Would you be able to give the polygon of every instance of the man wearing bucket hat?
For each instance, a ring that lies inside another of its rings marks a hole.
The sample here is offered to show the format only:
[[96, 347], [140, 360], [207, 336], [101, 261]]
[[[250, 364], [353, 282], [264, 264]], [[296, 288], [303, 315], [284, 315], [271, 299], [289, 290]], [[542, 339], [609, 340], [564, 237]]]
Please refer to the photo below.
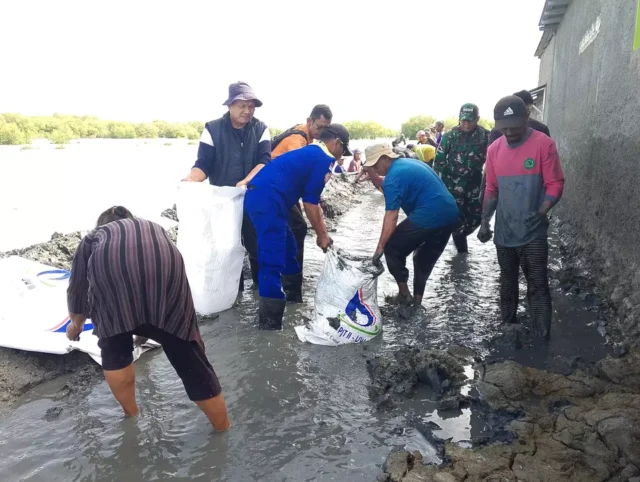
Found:
[[[413, 302], [421, 304], [426, 284], [432, 270], [445, 248], [451, 234], [458, 224], [458, 209], [455, 201], [441, 180], [432, 169], [422, 162], [417, 160], [400, 158], [388, 144], [376, 144], [365, 149], [365, 167], [372, 169], [379, 175], [384, 177], [383, 189], [386, 208], [381, 235], [373, 258], [374, 264], [379, 264], [381, 258], [384, 253], [390, 273], [394, 276], [400, 292], [391, 302], [399, 304], [409, 304]], [[408, 287], [408, 279], [409, 273], [406, 267], [406, 258], [412, 251], [414, 268], [413, 297]], [[408, 217], [398, 225], [399, 211], [401, 207]]]
[[[266, 124], [254, 117], [255, 108], [263, 105], [251, 88], [246, 82], [237, 82], [229, 86], [229, 96], [223, 104], [228, 107], [228, 112], [218, 119], [206, 123], [199, 144], [197, 161], [183, 181], [194, 182], [202, 182], [208, 178], [211, 185], [219, 186], [242, 186], [271, 160], [271, 151], [270, 134]], [[242, 231], [243, 243], [248, 252], [254, 284], [257, 283], [257, 240], [254, 227], [246, 214], [243, 218]], [[243, 289], [243, 281], [241, 277], [239, 289]]]
[[547, 273], [548, 266], [547, 213], [562, 197], [564, 178], [555, 143], [551, 138], [527, 125], [528, 115], [527, 108], [523, 100], [516, 96], [508, 96], [498, 102], [494, 111], [496, 126], [504, 134], [489, 147], [486, 170], [486, 186], [481, 227], [477, 235], [481, 242], [488, 242], [492, 236], [490, 225], [491, 217], [496, 213], [494, 238], [500, 270], [500, 306], [503, 323], [517, 323], [519, 286], [519, 271], [521, 267], [527, 282], [527, 297], [535, 335], [544, 338], [549, 338], [552, 313], [551, 297]]
[[296, 258], [296, 241], [289, 225], [289, 211], [302, 198], [305, 212], [317, 235], [317, 245], [325, 251], [332, 243], [328, 234], [319, 203], [324, 186], [331, 176], [330, 165], [338, 158], [351, 155], [349, 148], [349, 134], [346, 128], [339, 124], [330, 124], [321, 131], [318, 144], [312, 144], [280, 155], [254, 176], [249, 176], [248, 187], [244, 202], [244, 208], [256, 228], [258, 241], [259, 283], [259, 325], [260, 329], [281, 330], [286, 301], [281, 277], [300, 274], [300, 266]]
[[489, 131], [477, 124], [480, 118], [478, 107], [474, 104], [464, 104], [460, 111], [460, 124], [443, 135], [441, 142], [438, 148], [433, 167], [440, 176], [449, 191], [454, 197], [459, 208], [460, 214], [461, 226], [453, 235], [455, 245], [459, 253], [468, 253], [467, 237], [480, 226], [482, 207], [480, 199], [483, 171], [489, 141]]

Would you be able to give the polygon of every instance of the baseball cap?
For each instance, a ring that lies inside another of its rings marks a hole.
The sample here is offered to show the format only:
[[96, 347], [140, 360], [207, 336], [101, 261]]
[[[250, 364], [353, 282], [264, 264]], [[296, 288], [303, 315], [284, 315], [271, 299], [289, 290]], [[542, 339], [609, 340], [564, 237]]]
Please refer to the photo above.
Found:
[[327, 132], [332, 134], [339, 139], [342, 143], [344, 150], [344, 156], [351, 156], [353, 155], [349, 148], [349, 144], [350, 136], [348, 131], [343, 125], [335, 123], [336, 124], [330, 124], [323, 129], [323, 132]]
[[227, 106], [231, 105], [234, 101], [241, 100], [247, 101], [251, 100], [255, 101], [256, 107], [261, 107], [262, 103], [256, 96], [253, 90], [247, 83], [243, 82], [237, 82], [229, 86], [229, 95], [227, 100], [222, 104]]
[[519, 97], [511, 95], [503, 98], [499, 100], [494, 109], [495, 128], [502, 129], [513, 127], [519, 127], [525, 124], [528, 116], [528, 112], [524, 101]]
[[467, 103], [462, 106], [460, 110], [459, 119], [461, 121], [466, 120], [470, 121], [474, 121], [479, 118], [479, 110], [478, 106], [472, 103]]
[[366, 160], [363, 167], [371, 167], [375, 165], [381, 157], [385, 155], [393, 159], [399, 158], [400, 156], [394, 152], [390, 144], [386, 143], [381, 143], [370, 146], [365, 149], [365, 154]]

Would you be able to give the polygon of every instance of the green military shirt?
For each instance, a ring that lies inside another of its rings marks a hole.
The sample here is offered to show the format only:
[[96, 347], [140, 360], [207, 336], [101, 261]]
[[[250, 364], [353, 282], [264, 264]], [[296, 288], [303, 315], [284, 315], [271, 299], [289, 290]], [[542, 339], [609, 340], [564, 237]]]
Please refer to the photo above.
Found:
[[444, 134], [438, 149], [433, 167], [450, 189], [455, 188], [451, 183], [464, 190], [468, 187], [479, 188], [482, 180], [482, 171], [486, 160], [487, 150], [489, 143], [489, 131], [478, 125], [474, 132], [470, 133], [462, 132], [458, 126]]

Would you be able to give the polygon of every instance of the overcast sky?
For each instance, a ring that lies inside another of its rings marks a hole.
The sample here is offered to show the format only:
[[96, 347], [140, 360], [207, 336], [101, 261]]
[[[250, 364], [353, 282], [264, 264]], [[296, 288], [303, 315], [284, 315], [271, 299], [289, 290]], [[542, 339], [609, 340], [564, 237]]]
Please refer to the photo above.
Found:
[[283, 0], [182, 0], [178, 1], [112, 0], [107, 2], [52, 0], [1, 0], [0, 41], [2, 48], [0, 83], [0, 111], [47, 115], [57, 112], [131, 121], [162, 119], [174, 121], [215, 119], [222, 113], [229, 83], [240, 80], [250, 83], [264, 104], [255, 115], [274, 127], [285, 128], [304, 120], [315, 103], [329, 103], [336, 121], [374, 120], [394, 129], [413, 114], [429, 114], [443, 118], [456, 113], [465, 101], [479, 104], [481, 116], [492, 118], [493, 105], [501, 96], [538, 86], [538, 60], [533, 56], [541, 35], [537, 25], [545, 0], [398, 0], [376, 3], [352, 0], [326, 0], [318, 3]]

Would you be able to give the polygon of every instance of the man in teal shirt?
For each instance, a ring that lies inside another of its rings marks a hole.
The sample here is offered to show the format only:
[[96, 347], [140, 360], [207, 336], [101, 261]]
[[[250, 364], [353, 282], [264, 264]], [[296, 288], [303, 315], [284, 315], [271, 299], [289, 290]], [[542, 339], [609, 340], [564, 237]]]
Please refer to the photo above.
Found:
[[[374, 263], [378, 264], [384, 253], [389, 270], [398, 284], [399, 293], [393, 302], [400, 304], [421, 304], [426, 284], [432, 270], [445, 248], [453, 231], [458, 226], [459, 216], [456, 202], [442, 181], [432, 169], [422, 162], [417, 160], [400, 158], [388, 144], [377, 144], [367, 148], [365, 167], [370, 167], [379, 175], [384, 177], [383, 189], [386, 205], [386, 209], [381, 236], [374, 257]], [[414, 294], [413, 298], [408, 287], [408, 279], [409, 273], [406, 267], [406, 257], [414, 251]], [[407, 214], [407, 218], [398, 225], [398, 218], [400, 208]]]

